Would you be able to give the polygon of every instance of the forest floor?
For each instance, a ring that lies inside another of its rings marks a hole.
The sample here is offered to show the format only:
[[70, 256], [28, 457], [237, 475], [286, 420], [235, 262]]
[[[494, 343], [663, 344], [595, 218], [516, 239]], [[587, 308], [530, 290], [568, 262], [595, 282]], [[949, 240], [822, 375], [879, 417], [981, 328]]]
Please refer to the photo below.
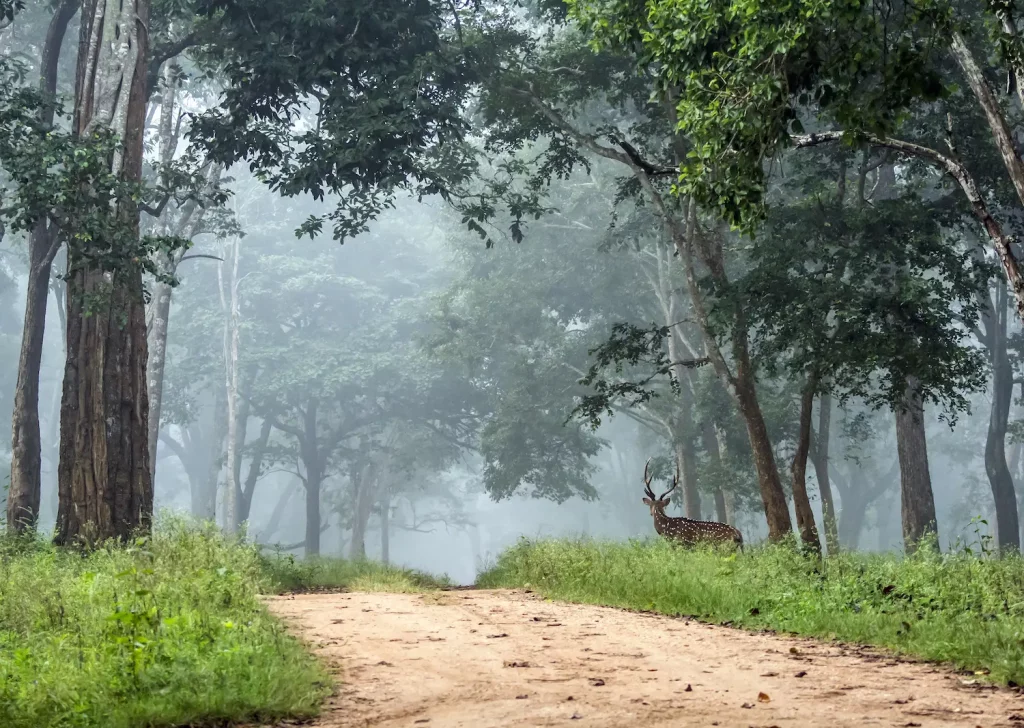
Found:
[[725, 728], [876, 726], [1024, 726], [1024, 699], [1018, 690], [998, 688], [938, 665], [895, 659], [882, 650], [713, 626], [690, 620], [600, 607], [548, 601], [524, 590], [455, 590], [414, 594], [349, 592], [268, 597], [269, 609], [307, 641], [336, 675], [340, 686], [314, 725], [322, 728], [422, 726], [481, 728], [516, 726], [721, 726]]

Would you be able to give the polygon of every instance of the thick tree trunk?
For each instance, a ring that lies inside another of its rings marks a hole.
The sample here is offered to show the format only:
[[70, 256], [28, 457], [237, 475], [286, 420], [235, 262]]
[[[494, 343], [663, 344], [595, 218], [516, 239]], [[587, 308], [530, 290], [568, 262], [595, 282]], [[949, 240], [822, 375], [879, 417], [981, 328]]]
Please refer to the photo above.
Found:
[[[102, 272], [71, 250], [68, 257], [70, 277], [68, 289], [68, 351], [63, 388], [57, 543], [94, 542], [113, 537], [126, 538], [151, 526], [153, 497], [148, 441], [147, 344], [141, 268], [124, 259], [116, 272]], [[83, 4], [76, 85], [74, 131], [84, 136], [103, 126], [119, 136], [124, 147], [112, 158], [111, 171], [131, 181], [141, 180], [149, 0], [126, 0], [119, 5], [90, 0]], [[138, 235], [138, 209], [128, 203], [112, 213], [119, 216], [131, 235]]]
[[905, 550], [909, 553], [914, 551], [923, 537], [930, 532], [937, 533], [937, 522], [929, 469], [923, 412], [923, 404], [915, 378], [909, 377], [907, 383], [904, 400], [896, 412], [896, 437], [900, 467], [902, 524]]
[[826, 547], [830, 555], [838, 553], [839, 549], [839, 540], [836, 513], [829, 471], [829, 451], [831, 410], [832, 406], [831, 395], [825, 394], [819, 398], [819, 422], [817, 435], [812, 448], [812, 461], [815, 471], [821, 496], [825, 533]]
[[[46, 312], [52, 264], [60, 244], [58, 229], [45, 217], [32, 230], [29, 237], [29, 269], [25, 313], [12, 418], [12, 445], [11, 472], [7, 503], [7, 524], [12, 532], [33, 531], [37, 525], [41, 496], [41, 447], [39, 412], [39, 380], [43, 350]], [[56, 93], [58, 59], [67, 28], [78, 7], [78, 0], [61, 0], [55, 10], [48, 27], [41, 58], [40, 90], [49, 99]], [[54, 113], [53, 106], [46, 106], [41, 119], [44, 126], [52, 125]]]
[[1019, 519], [1016, 494], [1012, 475], [1007, 463], [1005, 440], [1014, 387], [1012, 366], [1007, 353], [1007, 307], [1005, 285], [998, 284], [995, 298], [995, 310], [986, 312], [986, 323], [989, 357], [992, 368], [992, 399], [985, 451], [985, 465], [994, 500], [996, 516], [996, 540], [1001, 551], [1020, 551]]
[[811, 425], [817, 378], [811, 375], [806, 383], [801, 399], [797, 445], [792, 465], [794, 503], [798, 530], [804, 546], [820, 554], [821, 546], [806, 486], [806, 468], [810, 447]]

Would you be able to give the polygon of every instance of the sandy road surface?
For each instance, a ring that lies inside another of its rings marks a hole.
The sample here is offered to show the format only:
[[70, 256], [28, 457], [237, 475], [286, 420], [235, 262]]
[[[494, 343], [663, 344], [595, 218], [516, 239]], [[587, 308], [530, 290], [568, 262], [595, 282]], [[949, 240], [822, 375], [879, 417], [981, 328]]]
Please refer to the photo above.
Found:
[[309, 641], [338, 672], [342, 686], [316, 725], [322, 728], [404, 726], [486, 728], [510, 726], [638, 727], [691, 726], [755, 727], [910, 726], [1024, 726], [1024, 697], [1008, 690], [997, 690], [931, 665], [902, 663], [868, 650], [744, 632], [687, 621], [602, 608], [546, 602], [531, 594], [515, 591], [455, 591], [421, 595], [347, 593], [276, 597], [269, 607]]

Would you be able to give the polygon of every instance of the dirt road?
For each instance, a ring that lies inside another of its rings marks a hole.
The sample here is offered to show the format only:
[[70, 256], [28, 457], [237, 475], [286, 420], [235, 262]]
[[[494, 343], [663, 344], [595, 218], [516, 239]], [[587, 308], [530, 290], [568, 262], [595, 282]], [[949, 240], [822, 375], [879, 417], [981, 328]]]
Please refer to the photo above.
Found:
[[493, 728], [509, 726], [637, 727], [690, 726], [754, 727], [913, 726], [1024, 726], [1024, 698], [1015, 692], [983, 686], [974, 680], [931, 665], [902, 663], [865, 649], [746, 632], [689, 621], [593, 607], [546, 602], [532, 594], [514, 591], [455, 591], [416, 595], [348, 593], [276, 597], [269, 606], [315, 647], [338, 672], [341, 688], [317, 724], [320, 728], [358, 727]]

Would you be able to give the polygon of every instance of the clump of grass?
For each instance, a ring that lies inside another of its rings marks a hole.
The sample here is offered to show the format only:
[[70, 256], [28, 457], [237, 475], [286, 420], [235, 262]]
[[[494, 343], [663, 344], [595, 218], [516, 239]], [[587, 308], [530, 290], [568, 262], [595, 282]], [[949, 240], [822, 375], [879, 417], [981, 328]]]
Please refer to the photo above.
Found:
[[152, 537], [125, 547], [106, 547], [86, 555], [60, 550], [42, 542], [0, 542], [0, 725], [10, 728], [119, 728], [218, 724], [236, 721], [264, 722], [313, 716], [331, 687], [329, 677], [298, 641], [287, 635], [259, 601], [259, 594], [277, 586], [255, 546], [225, 539], [212, 527], [198, 527], [173, 520], [163, 522]]
[[450, 586], [448, 577], [436, 577], [413, 570], [366, 560], [348, 560], [325, 557], [319, 557], [300, 560], [289, 554], [272, 553], [261, 555], [262, 568], [272, 585], [272, 589], [277, 593], [344, 590], [411, 593], [427, 591]]
[[927, 659], [951, 662], [962, 668], [988, 672], [993, 680], [1024, 685], [1024, 561], [1019, 557], [988, 559], [965, 553], [941, 554], [927, 548], [910, 557], [845, 553], [819, 560], [803, 556], [787, 546], [748, 547], [745, 553], [728, 555], [712, 550], [682, 550], [663, 542], [602, 543], [589, 541], [522, 541], [501, 555], [493, 568], [479, 577], [480, 587], [527, 587], [556, 599], [692, 616], [709, 621], [875, 645]]

